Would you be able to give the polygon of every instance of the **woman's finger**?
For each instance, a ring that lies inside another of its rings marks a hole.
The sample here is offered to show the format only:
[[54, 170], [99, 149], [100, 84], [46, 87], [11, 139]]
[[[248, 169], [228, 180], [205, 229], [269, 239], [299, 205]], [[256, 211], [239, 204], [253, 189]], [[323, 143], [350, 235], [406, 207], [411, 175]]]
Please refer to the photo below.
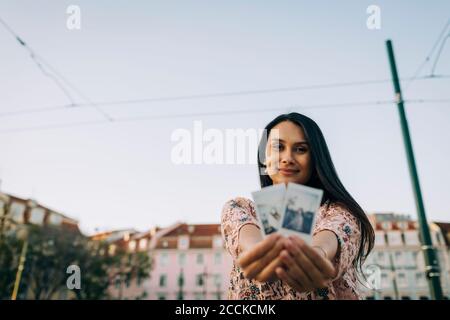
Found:
[[275, 271], [277, 276], [284, 282], [297, 291], [300, 292], [308, 291], [294, 278], [293, 278], [282, 268], [281, 267], [277, 267]]
[[[253, 279], [271, 264], [278, 257], [279, 253], [283, 248], [283, 241], [279, 240], [279, 241], [275, 242], [273, 247], [261, 257], [257, 260], [253, 262], [245, 267], [242, 267], [245, 278]], [[266, 273], [271, 271], [267, 270]], [[272, 273], [274, 269], [273, 267]]]
[[281, 266], [283, 264], [282, 263], [279, 257], [277, 257], [267, 265], [255, 278], [257, 281], [262, 282], [266, 282], [274, 278], [276, 268]]
[[329, 278], [333, 278], [334, 277], [336, 272], [335, 269], [330, 261], [317, 251], [314, 247], [308, 246], [304, 246], [303, 251], [310, 261], [312, 261], [315, 265], [325, 276]]
[[286, 247], [292, 254], [296, 261], [299, 268], [303, 270], [305, 274], [307, 274], [311, 281], [314, 285], [314, 287], [327, 287], [327, 281], [326, 277], [315, 265], [308, 257], [304, 252], [304, 249], [306, 245], [304, 241], [297, 237], [295, 244], [292, 239], [288, 238], [286, 242]]
[[243, 253], [237, 260], [237, 264], [243, 268], [244, 268], [255, 261], [266, 255], [269, 250], [275, 245], [278, 239], [280, 239], [281, 235], [275, 233], [270, 235], [262, 241], [254, 246], [253, 248]]
[[297, 263], [291, 255], [285, 250], [283, 250], [280, 255], [282, 261], [286, 268], [285, 267], [285, 271], [291, 278], [296, 279], [296, 280], [302, 287], [306, 289], [313, 288], [314, 286], [311, 279], [308, 276], [298, 265]]

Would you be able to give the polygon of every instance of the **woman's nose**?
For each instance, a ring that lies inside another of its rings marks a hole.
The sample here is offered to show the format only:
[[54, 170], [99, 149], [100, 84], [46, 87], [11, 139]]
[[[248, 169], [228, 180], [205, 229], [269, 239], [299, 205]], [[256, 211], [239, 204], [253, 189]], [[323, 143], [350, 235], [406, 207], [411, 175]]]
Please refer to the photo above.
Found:
[[292, 153], [290, 151], [286, 151], [282, 153], [281, 152], [280, 157], [282, 159], [280, 159], [282, 163], [288, 163], [293, 162]]

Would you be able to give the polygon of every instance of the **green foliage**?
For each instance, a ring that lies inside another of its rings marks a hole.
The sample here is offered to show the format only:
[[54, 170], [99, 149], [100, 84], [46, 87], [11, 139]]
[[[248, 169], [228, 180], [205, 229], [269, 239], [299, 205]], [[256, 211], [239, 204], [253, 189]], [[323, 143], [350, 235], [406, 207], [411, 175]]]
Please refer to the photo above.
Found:
[[[20, 284], [18, 299], [59, 299], [63, 298], [82, 299], [110, 299], [108, 288], [118, 276], [122, 279], [137, 279], [141, 281], [149, 277], [151, 266], [150, 258], [146, 252], [130, 253], [118, 249], [114, 255], [108, 255], [108, 243], [93, 241], [75, 232], [65, 230], [60, 227], [46, 226], [28, 226], [28, 250], [26, 256], [25, 264]], [[0, 299], [10, 299], [18, 266], [23, 241], [17, 239], [15, 234], [10, 234], [0, 239]], [[66, 281], [71, 274], [66, 272], [69, 265], [77, 265], [80, 269], [81, 289], [68, 289]]]

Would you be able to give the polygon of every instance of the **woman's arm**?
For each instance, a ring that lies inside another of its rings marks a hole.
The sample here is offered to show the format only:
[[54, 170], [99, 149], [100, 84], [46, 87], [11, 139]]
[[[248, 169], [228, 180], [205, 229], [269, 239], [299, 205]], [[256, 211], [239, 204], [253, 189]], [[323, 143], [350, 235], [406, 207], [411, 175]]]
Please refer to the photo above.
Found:
[[318, 250], [320, 254], [324, 255], [328, 260], [332, 261], [335, 257], [337, 253], [338, 249], [338, 242], [335, 234], [328, 230], [324, 230], [313, 236], [312, 243], [312, 247]]
[[239, 246], [240, 252], [244, 252], [248, 250], [254, 246], [254, 245], [262, 240], [262, 237], [261, 232], [257, 226], [250, 224], [246, 225], [244, 225], [240, 230], [238, 238], [239, 240]]

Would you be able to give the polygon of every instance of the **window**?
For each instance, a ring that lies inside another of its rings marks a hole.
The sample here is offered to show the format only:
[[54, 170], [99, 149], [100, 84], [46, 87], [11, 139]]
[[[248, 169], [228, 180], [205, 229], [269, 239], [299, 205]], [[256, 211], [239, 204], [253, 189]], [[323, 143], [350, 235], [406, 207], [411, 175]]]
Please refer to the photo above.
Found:
[[221, 286], [222, 282], [222, 275], [220, 274], [215, 274], [214, 277], [214, 285], [217, 286]]
[[389, 245], [394, 246], [402, 245], [402, 240], [401, 233], [398, 231], [390, 231], [386, 234], [388, 234], [388, 241]]
[[198, 292], [194, 294], [194, 299], [197, 300], [203, 300], [204, 298], [204, 294], [202, 293], [198, 293]]
[[39, 224], [39, 225], [43, 224], [43, 222], [45, 214], [45, 210], [41, 208], [35, 208], [33, 209], [32, 210], [30, 214], [29, 221], [29, 222], [33, 224]]
[[395, 254], [395, 263], [400, 267], [404, 264], [403, 253], [399, 251], [396, 251]]
[[386, 273], [382, 273], [381, 278], [381, 284], [383, 288], [386, 288], [390, 287], [389, 278], [387, 274]]
[[159, 280], [159, 286], [162, 287], [166, 287], [167, 285], [167, 275], [165, 274], [161, 274]]
[[159, 293], [158, 296], [158, 300], [166, 300], [166, 295], [163, 293]]
[[401, 287], [406, 287], [407, 285], [406, 275], [402, 272], [403, 273], [398, 273], [398, 285]]
[[186, 263], [186, 253], [180, 253], [178, 256], [178, 263], [180, 266], [184, 266]]
[[185, 250], [189, 248], [189, 237], [187, 236], [179, 236], [178, 239], [178, 249], [183, 250]]
[[416, 285], [420, 287], [420, 286], [424, 286], [426, 285], [425, 278], [425, 274], [423, 272], [420, 272], [416, 273]]
[[160, 255], [160, 265], [163, 266], [167, 266], [168, 264], [168, 253], [166, 252], [162, 252]]
[[49, 216], [48, 221], [49, 224], [56, 225], [61, 225], [62, 221], [63, 220], [61, 215], [55, 213], [51, 213]]
[[132, 240], [134, 241], [130, 241], [128, 247], [130, 251], [134, 251], [136, 247], [136, 241]]
[[146, 238], [144, 238], [140, 240], [139, 245], [139, 249], [141, 250], [145, 250], [147, 249], [148, 241]]
[[221, 236], [215, 236], [213, 242], [214, 249], [215, 248], [221, 248], [223, 244], [222, 245], [222, 240]]
[[417, 245], [419, 244], [419, 240], [418, 233], [417, 231], [405, 231], [404, 234], [405, 239], [405, 243], [408, 245]]
[[204, 260], [204, 257], [202, 253], [198, 253], [197, 256], [197, 260], [196, 258], [197, 264], [203, 264]]
[[15, 221], [19, 223], [23, 223], [24, 221], [24, 219], [25, 205], [21, 203], [13, 202], [10, 207], [10, 212], [11, 218]]
[[203, 273], [201, 274], [197, 274], [196, 277], [196, 285], [199, 286], [203, 286], [204, 284], [204, 275]]
[[214, 256], [214, 261], [216, 265], [220, 265], [222, 262], [222, 256], [221, 252], [216, 252]]
[[385, 245], [385, 241], [384, 232], [375, 232], [375, 245], [380, 246]]

